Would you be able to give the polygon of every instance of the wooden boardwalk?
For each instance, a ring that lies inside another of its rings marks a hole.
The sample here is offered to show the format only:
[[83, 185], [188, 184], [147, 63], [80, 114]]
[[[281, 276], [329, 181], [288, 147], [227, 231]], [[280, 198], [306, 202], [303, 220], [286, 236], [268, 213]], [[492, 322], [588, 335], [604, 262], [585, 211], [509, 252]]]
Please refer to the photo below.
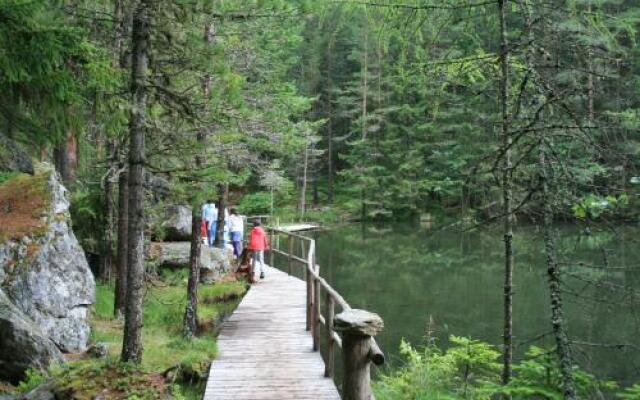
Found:
[[306, 283], [274, 268], [266, 267], [266, 278], [253, 285], [231, 317], [225, 323], [218, 338], [218, 356], [212, 364], [203, 400], [339, 400], [340, 396], [332, 380], [324, 377], [324, 364], [319, 352], [312, 352], [312, 336], [306, 329]]

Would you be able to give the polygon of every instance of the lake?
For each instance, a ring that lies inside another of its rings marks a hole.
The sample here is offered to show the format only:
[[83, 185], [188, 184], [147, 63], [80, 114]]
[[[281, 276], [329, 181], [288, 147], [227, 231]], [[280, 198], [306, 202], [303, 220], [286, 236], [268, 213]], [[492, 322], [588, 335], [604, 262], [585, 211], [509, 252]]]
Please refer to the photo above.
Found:
[[[466, 336], [499, 345], [502, 340], [503, 242], [499, 227], [463, 232], [455, 230], [432, 230], [418, 225], [398, 224], [373, 225], [351, 224], [312, 234], [317, 240], [317, 262], [321, 267], [321, 274], [355, 308], [363, 308], [380, 314], [386, 326], [377, 339], [392, 365], [399, 363], [398, 349], [402, 337], [414, 345], [424, 344], [428, 330], [440, 345], [446, 347], [449, 335]], [[603, 347], [599, 345], [630, 344], [640, 347], [640, 247], [638, 243], [639, 228], [626, 227], [617, 230], [592, 228], [589, 232], [571, 226], [558, 226], [564, 290], [565, 314], [569, 322], [569, 336], [580, 343], [573, 351], [580, 366], [602, 378], [613, 379], [626, 386], [640, 380], [640, 352], [634, 347]], [[552, 348], [549, 300], [546, 278], [545, 256], [540, 233], [535, 227], [521, 227], [515, 231], [515, 251], [514, 344], [527, 343], [516, 350], [520, 357], [533, 338], [543, 337], [530, 343]], [[276, 264], [281, 267], [285, 265], [282, 260]]]

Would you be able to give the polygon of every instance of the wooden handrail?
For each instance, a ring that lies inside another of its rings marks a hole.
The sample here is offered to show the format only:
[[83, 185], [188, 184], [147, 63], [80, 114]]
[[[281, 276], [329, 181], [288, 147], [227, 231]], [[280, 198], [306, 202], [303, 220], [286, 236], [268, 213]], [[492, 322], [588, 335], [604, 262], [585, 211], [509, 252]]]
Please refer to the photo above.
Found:
[[[385, 361], [385, 357], [374, 338], [375, 334], [382, 328], [382, 321], [378, 315], [361, 310], [354, 310], [347, 302], [320, 274], [320, 267], [316, 262], [316, 248], [315, 239], [272, 227], [268, 228], [271, 240], [270, 257], [273, 266], [274, 254], [279, 254], [287, 258], [288, 272], [292, 273], [293, 263], [305, 267], [302, 271], [307, 285], [306, 320], [307, 330], [312, 333], [314, 351], [320, 351], [321, 335], [324, 335], [327, 354], [325, 365], [325, 377], [334, 377], [335, 346], [343, 350], [345, 369], [343, 396], [344, 400], [363, 400], [372, 398], [370, 383], [369, 364], [382, 365]], [[287, 252], [277, 248], [273, 238], [278, 234], [287, 235]], [[302, 246], [303, 258], [293, 254], [293, 238], [308, 244], [308, 248]], [[321, 290], [325, 295], [324, 314], [321, 308]], [[336, 304], [342, 309], [342, 313], [336, 316], [335, 308]], [[335, 328], [335, 321], [339, 321], [341, 336]]]

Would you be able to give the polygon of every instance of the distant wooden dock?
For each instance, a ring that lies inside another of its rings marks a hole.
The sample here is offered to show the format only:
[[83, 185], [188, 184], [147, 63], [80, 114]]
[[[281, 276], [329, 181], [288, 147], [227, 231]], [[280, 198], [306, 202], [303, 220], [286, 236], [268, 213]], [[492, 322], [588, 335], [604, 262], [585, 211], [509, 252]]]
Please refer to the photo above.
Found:
[[305, 223], [299, 223], [297, 224], [281, 224], [273, 228], [286, 232], [298, 232], [314, 230], [322, 228], [319, 224]]
[[231, 317], [225, 323], [218, 338], [219, 354], [212, 364], [204, 400], [339, 400], [340, 396], [332, 379], [324, 377], [325, 367], [319, 352], [314, 352], [312, 348], [312, 337], [306, 330], [306, 282], [267, 266], [266, 279], [253, 285]]

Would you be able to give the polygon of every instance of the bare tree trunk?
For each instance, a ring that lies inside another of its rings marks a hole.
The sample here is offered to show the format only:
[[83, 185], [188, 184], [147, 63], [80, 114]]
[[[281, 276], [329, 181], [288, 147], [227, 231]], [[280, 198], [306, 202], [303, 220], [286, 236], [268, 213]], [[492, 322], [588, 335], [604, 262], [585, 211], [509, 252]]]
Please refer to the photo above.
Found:
[[333, 109], [332, 104], [333, 98], [332, 94], [333, 86], [332, 72], [333, 74], [333, 35], [329, 43], [327, 55], [327, 81], [328, 85], [327, 102], [327, 114], [328, 118], [327, 125], [327, 169], [328, 185], [327, 192], [328, 190], [327, 199], [329, 204], [333, 204], [334, 190], [334, 183], [333, 138], [333, 133], [332, 129], [333, 121]]
[[[368, 69], [368, 17], [367, 8], [365, 4], [365, 14], [364, 41], [362, 75], [362, 91], [361, 118], [362, 122], [361, 133], [361, 137], [363, 141], [366, 139], [367, 133], [367, 110], [368, 88], [368, 75], [367, 77]], [[366, 192], [363, 186], [361, 190], [361, 212], [363, 221], [366, 217], [368, 212], [366, 205]], [[365, 174], [362, 170], [361, 173]]]
[[228, 184], [220, 184], [220, 194], [218, 204], [218, 217], [216, 231], [216, 236], [214, 242], [214, 246], [222, 248], [224, 243], [223, 237], [224, 233], [225, 214], [225, 210], [227, 205], [228, 189]]
[[102, 266], [101, 271], [101, 278], [106, 281], [111, 281], [112, 276], [114, 225], [114, 189], [113, 178], [117, 170], [117, 150], [113, 139], [108, 139], [107, 145], [108, 170], [105, 178], [104, 189], [104, 212], [105, 218]]
[[150, 26], [149, 16], [151, 8], [150, 0], [141, 0], [137, 6], [133, 21], [132, 48], [131, 87], [133, 104], [130, 120], [129, 179], [129, 214], [128, 237], [129, 242], [127, 292], [123, 344], [121, 357], [122, 361], [141, 362], [143, 349], [142, 344], [143, 304], [145, 277], [144, 260], [144, 192], [145, 144], [146, 79], [147, 56]]
[[504, 298], [503, 358], [503, 365], [502, 380], [503, 384], [508, 384], [511, 378], [512, 370], [513, 346], [512, 341], [513, 323], [513, 275], [514, 265], [513, 242], [513, 223], [512, 164], [510, 126], [508, 105], [509, 79], [509, 52], [507, 36], [506, 11], [506, 0], [498, 0], [500, 27], [501, 57], [500, 91], [500, 102], [502, 123], [501, 128], [502, 144], [504, 152], [502, 179], [504, 226], [505, 263]]
[[557, 259], [556, 244], [556, 238], [553, 231], [553, 222], [554, 216], [552, 200], [549, 187], [548, 164], [545, 153], [545, 144], [541, 143], [539, 158], [540, 177], [542, 185], [544, 218], [543, 219], [543, 228], [549, 289], [550, 293], [551, 315], [551, 320], [556, 343], [556, 348], [559, 360], [563, 395], [566, 400], [576, 400], [576, 392], [573, 374], [573, 362], [570, 343], [565, 326], [560, 280], [560, 270]]
[[[594, 84], [593, 58], [593, 52], [590, 48], [587, 52], [587, 104], [587, 119], [590, 125], [593, 123], [594, 117], [594, 97], [595, 93]], [[588, 3], [588, 9], [589, 15], [591, 12], [591, 3]]]
[[306, 199], [307, 183], [308, 161], [308, 152], [309, 150], [308, 145], [305, 145], [305, 148], [303, 160], [303, 169], [302, 184], [300, 196], [300, 202], [299, 206], [300, 212], [300, 216], [301, 220], [303, 219], [305, 214], [306, 208]]
[[[366, 139], [367, 133], [367, 112], [368, 90], [368, 21], [365, 23], [364, 34], [363, 64], [362, 67], [362, 108], [361, 113], [362, 125], [362, 129], [361, 136], [362, 134], [362, 139]], [[368, 15], [366, 12], [366, 5], [365, 7], [365, 14], [368, 19]]]
[[128, 172], [124, 167], [124, 163], [122, 163], [119, 181], [118, 206], [118, 232], [117, 255], [117, 272], [115, 294], [114, 314], [116, 318], [120, 319], [124, 317], [127, 291], [127, 280], [128, 270], [127, 266], [128, 256], [128, 204], [129, 194]]

